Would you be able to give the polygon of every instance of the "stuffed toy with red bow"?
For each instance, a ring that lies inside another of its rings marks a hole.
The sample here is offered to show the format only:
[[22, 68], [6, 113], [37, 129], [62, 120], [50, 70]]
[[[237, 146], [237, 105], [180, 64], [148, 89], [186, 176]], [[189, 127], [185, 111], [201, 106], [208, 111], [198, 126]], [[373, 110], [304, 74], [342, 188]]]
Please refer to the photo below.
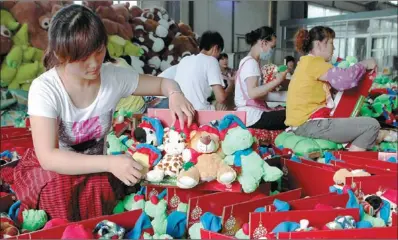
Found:
[[189, 142], [190, 132], [194, 125], [189, 128], [184, 126], [184, 129], [180, 129], [179, 122], [176, 121], [175, 126], [170, 128], [166, 128], [163, 140], [163, 144], [164, 156], [156, 166], [154, 166], [154, 169], [148, 172], [146, 176], [146, 179], [151, 182], [160, 182], [167, 176], [173, 177], [177, 177], [177, 176], [181, 170], [184, 163], [182, 154], [187, 145], [187, 140]]
[[187, 189], [195, 187], [200, 181], [207, 182], [215, 180], [223, 184], [228, 185], [235, 181], [236, 177], [236, 173], [234, 169], [223, 162], [223, 155], [220, 148], [220, 135], [218, 129], [208, 125], [204, 125], [197, 130], [191, 132], [188, 147], [183, 154], [183, 158], [185, 162], [183, 169], [178, 176], [177, 181], [177, 186]]
[[131, 134], [134, 140], [139, 143], [143, 143], [152, 145], [161, 149], [162, 148], [164, 133], [164, 128], [160, 120], [156, 118], [152, 118], [144, 116], [141, 123], [139, 124], [137, 128], [133, 130]]

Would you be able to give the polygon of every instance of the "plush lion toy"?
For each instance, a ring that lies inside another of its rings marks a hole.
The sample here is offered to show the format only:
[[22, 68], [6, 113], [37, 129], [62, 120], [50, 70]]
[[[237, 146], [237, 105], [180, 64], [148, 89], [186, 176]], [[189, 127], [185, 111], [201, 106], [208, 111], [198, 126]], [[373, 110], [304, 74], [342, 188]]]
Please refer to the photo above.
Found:
[[191, 139], [189, 143], [189, 149], [186, 149], [183, 153], [183, 159], [185, 162], [183, 169], [177, 177], [177, 186], [186, 189], [195, 187], [201, 181], [205, 181], [207, 182], [215, 180], [225, 185], [230, 184], [236, 179], [236, 171], [223, 162], [223, 155], [220, 149], [220, 139], [218, 130], [210, 126], [205, 125], [200, 127], [197, 131], [192, 131], [190, 135]]

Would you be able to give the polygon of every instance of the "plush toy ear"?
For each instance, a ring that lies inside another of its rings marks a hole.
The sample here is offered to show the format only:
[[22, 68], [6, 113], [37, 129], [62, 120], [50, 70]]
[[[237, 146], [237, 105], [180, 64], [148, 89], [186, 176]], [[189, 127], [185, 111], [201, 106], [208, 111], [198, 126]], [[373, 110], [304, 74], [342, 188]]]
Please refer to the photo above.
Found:
[[196, 134], [197, 132], [198, 131], [194, 130], [190, 132], [190, 136], [189, 136], [191, 140]]

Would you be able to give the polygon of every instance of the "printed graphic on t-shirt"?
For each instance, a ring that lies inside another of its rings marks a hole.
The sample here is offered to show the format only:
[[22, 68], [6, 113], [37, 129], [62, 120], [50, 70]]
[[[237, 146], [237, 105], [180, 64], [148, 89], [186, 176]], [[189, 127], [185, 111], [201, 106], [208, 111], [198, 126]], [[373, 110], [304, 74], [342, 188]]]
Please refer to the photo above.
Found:
[[61, 120], [59, 128], [59, 142], [60, 148], [66, 149], [81, 153], [92, 155], [99, 154], [103, 154], [104, 140], [105, 134], [107, 134], [111, 126], [112, 117], [112, 113], [111, 111], [107, 113], [100, 116], [93, 117], [89, 119], [78, 122], [66, 122]]

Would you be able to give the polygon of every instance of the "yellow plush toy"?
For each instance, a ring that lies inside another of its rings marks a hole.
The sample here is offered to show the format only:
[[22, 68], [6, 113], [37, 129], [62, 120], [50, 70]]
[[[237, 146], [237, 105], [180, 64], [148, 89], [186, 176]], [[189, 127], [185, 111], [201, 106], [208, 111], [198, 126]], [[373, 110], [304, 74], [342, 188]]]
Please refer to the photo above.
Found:
[[144, 51], [142, 48], [134, 44], [130, 41], [124, 39], [119, 36], [115, 35], [112, 35], [108, 37], [108, 43], [107, 47], [109, 54], [112, 58], [117, 58], [121, 56], [127, 56], [125, 55], [131, 56], [135, 56], [139, 57], [143, 55]]
[[39, 49], [29, 46], [28, 35], [28, 26], [24, 24], [12, 38], [14, 45], [2, 64], [1, 68], [0, 79], [0, 83], [1, 87], [7, 87], [10, 89], [22, 89], [28, 91], [31, 83], [36, 77], [45, 71], [45, 69], [42, 63], [43, 51]]

